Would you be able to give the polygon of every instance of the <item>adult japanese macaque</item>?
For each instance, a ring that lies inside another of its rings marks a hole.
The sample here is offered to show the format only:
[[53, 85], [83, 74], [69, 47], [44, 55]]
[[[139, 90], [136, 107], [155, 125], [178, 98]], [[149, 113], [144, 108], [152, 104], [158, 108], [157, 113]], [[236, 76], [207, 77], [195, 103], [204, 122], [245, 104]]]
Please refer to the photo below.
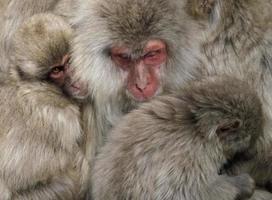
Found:
[[[265, 185], [269, 179], [271, 180], [272, 171], [271, 160], [272, 136], [271, 132], [272, 128], [272, 71], [272, 25], [271, 21], [272, 15], [271, 11], [272, 7], [272, 2], [269, 0], [207, 0], [192, 0], [187, 7], [188, 14], [192, 16], [196, 23], [202, 24], [204, 30], [198, 32], [203, 36], [199, 43], [199, 55], [198, 59], [202, 62], [198, 65], [200, 74], [195, 78], [219, 74], [227, 74], [231, 76], [238, 77], [243, 80], [247, 80], [252, 87], [256, 90], [262, 103], [265, 118], [264, 131], [264, 140], [258, 140], [257, 147], [257, 153], [254, 159], [250, 161], [241, 167], [240, 171], [249, 173], [255, 180], [258, 185]], [[264, 197], [262, 194], [257, 194], [251, 199], [272, 199], [272, 195]]]
[[[168, 90], [182, 86], [187, 79], [195, 79], [216, 74], [227, 74], [249, 82], [250, 86], [257, 92], [264, 108], [265, 121], [264, 126], [264, 140], [258, 140], [258, 149], [259, 161], [269, 161], [272, 140], [270, 132], [272, 119], [272, 86], [271, 67], [272, 63], [271, 48], [271, 21], [272, 15], [271, 10], [272, 4], [271, 0], [182, 0], [178, 1], [164, 0], [155, 1], [133, 0], [94, 0], [83, 2], [74, 23], [76, 32], [76, 37], [73, 44], [75, 73], [78, 78], [89, 83], [89, 89], [92, 99], [92, 107], [86, 108], [84, 112], [93, 113], [88, 120], [91, 125], [86, 126], [93, 128], [93, 138], [106, 135], [110, 127], [120, 121], [120, 116], [134, 108], [140, 102], [148, 100], [155, 95]], [[272, 199], [266, 193], [255, 199]], [[96, 138], [96, 144], [103, 139]], [[145, 61], [150, 59], [152, 64]], [[88, 145], [93, 148], [96, 145]], [[258, 191], [257, 195], [262, 195]]]
[[159, 0], [155, 1], [151, 0], [121, 0], [94, 0], [90, 1], [81, 1], [80, 7], [73, 22], [75, 30], [75, 38], [73, 41], [73, 63], [75, 75], [75, 80], [88, 83], [91, 100], [91, 104], [83, 109], [85, 118], [88, 123], [87, 128], [91, 128], [90, 134], [92, 144], [88, 144], [87, 155], [91, 159], [103, 141], [104, 137], [106, 137], [109, 129], [120, 121], [120, 117], [137, 107], [140, 103], [148, 101], [155, 96], [164, 92], [181, 86], [190, 76], [187, 69], [188, 63], [192, 63], [196, 60], [188, 60], [186, 54], [194, 54], [190, 50], [191, 43], [187, 43], [187, 39], [195, 34], [186, 21], [187, 14], [182, 12], [183, 1], [169, 0]]
[[248, 199], [253, 193], [255, 185], [252, 179], [246, 174], [235, 176], [218, 175], [219, 170], [226, 160], [238, 155], [244, 154], [250, 157], [256, 147], [256, 140], [263, 135], [263, 124], [262, 105], [255, 91], [246, 83], [238, 79], [227, 77], [214, 77], [194, 82], [175, 94], [161, 96], [133, 111], [123, 118], [110, 133], [108, 141], [102, 149], [96, 161], [93, 173], [93, 196], [95, 200], [136, 200], [140, 199], [157, 200], [223, 200]]
[[[271, 0], [156, 0], [78, 0], [79, 9], [75, 11], [75, 18], [73, 22], [76, 34], [73, 46], [72, 62], [76, 76], [75, 80], [80, 79], [89, 84], [89, 91], [91, 98], [90, 104], [84, 109], [84, 128], [91, 130], [87, 152], [89, 159], [94, 154], [111, 127], [119, 122], [122, 115], [128, 112], [142, 102], [150, 99], [154, 96], [170, 89], [175, 89], [182, 86], [187, 79], [197, 78], [211, 74], [224, 73], [244, 79], [248, 79], [250, 83], [258, 92], [264, 107], [266, 121], [264, 126], [265, 130], [265, 143], [258, 145], [265, 154], [269, 152], [271, 137], [268, 132], [271, 127], [271, 85], [271, 57], [270, 50]], [[20, 16], [17, 9], [12, 13]], [[147, 55], [154, 55], [154, 60]], [[46, 2], [42, 1], [41, 5]]]
[[72, 87], [69, 81], [69, 62], [70, 40], [72, 36], [72, 28], [60, 18], [51, 14], [40, 14], [32, 17], [23, 24], [14, 35], [12, 62], [9, 76], [2, 73], [0, 80], [0, 108], [1, 116], [0, 125], [1, 129], [0, 140], [0, 199], [25, 200], [55, 200], [59, 199], [68, 200], [80, 199], [84, 197], [88, 182], [89, 174], [89, 166], [83, 154], [85, 137], [81, 129], [80, 113], [78, 104], [70, 99], [66, 95], [67, 88]]

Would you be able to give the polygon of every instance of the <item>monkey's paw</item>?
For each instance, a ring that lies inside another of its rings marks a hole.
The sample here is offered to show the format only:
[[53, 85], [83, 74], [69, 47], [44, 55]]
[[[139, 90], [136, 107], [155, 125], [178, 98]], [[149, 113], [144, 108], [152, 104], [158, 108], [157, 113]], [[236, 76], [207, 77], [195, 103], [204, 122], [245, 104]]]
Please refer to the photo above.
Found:
[[253, 194], [255, 190], [255, 181], [247, 174], [240, 174], [242, 175], [235, 176], [234, 179], [235, 183], [234, 183], [238, 189], [238, 191], [237, 196], [235, 200], [245, 200], [251, 197]]

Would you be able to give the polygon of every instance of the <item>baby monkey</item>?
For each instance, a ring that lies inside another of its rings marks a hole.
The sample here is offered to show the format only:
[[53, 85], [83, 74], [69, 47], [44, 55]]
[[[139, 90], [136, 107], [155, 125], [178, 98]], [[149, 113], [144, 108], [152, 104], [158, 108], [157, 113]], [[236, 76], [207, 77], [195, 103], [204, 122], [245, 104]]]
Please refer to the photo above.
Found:
[[219, 175], [219, 171], [222, 165], [237, 154], [245, 153], [249, 156], [255, 152], [255, 142], [263, 133], [263, 116], [260, 99], [247, 83], [232, 77], [211, 77], [189, 84], [177, 94], [171, 94], [159, 97], [143, 105], [123, 118], [122, 122], [116, 126], [110, 134], [109, 139], [96, 160], [92, 178], [93, 186], [92, 194], [95, 200], [141, 200], [225, 200], [248, 199], [254, 192], [254, 181], [246, 174], [234, 176]]
[[72, 36], [72, 29], [62, 18], [49, 14], [39, 14], [33, 16], [22, 25], [14, 37], [12, 61], [9, 76], [1, 73], [0, 80], [0, 130], [0, 190], [1, 200], [47, 200], [58, 199], [69, 200], [80, 199], [84, 197], [89, 175], [89, 167], [83, 153], [83, 142], [84, 136], [81, 130], [80, 112], [78, 104], [66, 96], [66, 92], [75, 91], [80, 94], [79, 88], [70, 83], [69, 60], [69, 42]]

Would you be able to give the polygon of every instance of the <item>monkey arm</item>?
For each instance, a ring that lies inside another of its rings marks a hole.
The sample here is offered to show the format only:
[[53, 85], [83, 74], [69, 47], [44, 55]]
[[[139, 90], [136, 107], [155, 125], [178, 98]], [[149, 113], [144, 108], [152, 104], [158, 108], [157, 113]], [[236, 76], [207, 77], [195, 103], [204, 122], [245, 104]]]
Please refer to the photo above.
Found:
[[247, 165], [243, 165], [244, 168], [241, 169], [245, 170], [243, 169], [246, 168], [246, 170], [250, 170], [249, 172], [256, 182], [257, 185], [262, 187], [266, 187], [271, 193], [272, 191], [272, 185], [271, 187], [272, 179], [272, 157], [271, 146], [271, 142], [265, 138], [259, 140], [258, 149], [255, 159], [251, 160], [249, 164]]
[[80, 152], [78, 152], [73, 166], [72, 164], [71, 168], [67, 169], [61, 173], [57, 173], [50, 178], [50, 179], [43, 183], [37, 183], [31, 188], [15, 192], [12, 197], [13, 200], [38, 200], [42, 198], [44, 200], [65, 200], [84, 199], [84, 196], [88, 188], [88, 182], [90, 175], [90, 170], [89, 165], [83, 154]]
[[77, 198], [81, 188], [81, 184], [86, 181], [79, 174], [85, 174], [89, 171], [81, 173], [81, 169], [89, 168], [84, 159], [83, 153], [79, 156], [81, 150], [79, 146], [82, 139], [78, 107], [74, 105], [60, 94], [60, 92], [43, 84], [35, 84], [33, 83], [20, 85], [18, 91], [14, 92], [15, 87], [9, 88], [5, 91], [1, 90], [0, 92], [11, 93], [10, 101], [1, 100], [1, 110], [4, 117], [9, 119], [10, 122], [4, 120], [0, 122], [3, 128], [1, 137], [0, 148], [0, 167], [1, 176], [14, 195], [14, 199], [38, 199], [64, 199], [68, 200]]
[[257, 159], [252, 160], [248, 163], [246, 163], [242, 166], [242, 170], [244, 171], [246, 170], [250, 171], [248, 173], [253, 177], [256, 182], [257, 185], [261, 187], [266, 187], [271, 193], [272, 191], [272, 186], [271, 188], [272, 178], [272, 153], [270, 152], [268, 153], [259, 155], [258, 153]]
[[47, 183], [42, 183], [40, 184], [36, 183], [33, 187], [28, 189], [15, 192], [12, 197], [13, 200], [30, 200], [28, 199], [35, 200], [41, 199], [48, 200], [54, 199], [59, 200], [71, 200], [75, 199], [77, 194], [76, 194], [75, 190], [78, 186], [71, 177], [71, 176], [67, 175], [67, 172], [51, 178]]
[[209, 186], [208, 190], [211, 196], [210, 200], [217, 196], [215, 199], [219, 199], [218, 197], [221, 197], [219, 198], [223, 200], [234, 199], [248, 199], [253, 193], [255, 188], [255, 184], [253, 180], [250, 176], [246, 174], [242, 174], [242, 175], [232, 177], [223, 175], [217, 177], [217, 179], [210, 185]]
[[233, 161], [224, 169], [227, 174], [231, 176], [236, 175], [238, 175], [242, 173], [248, 173], [255, 181], [257, 186], [263, 187], [267, 187], [268, 191], [272, 191], [271, 185], [272, 175], [272, 154], [270, 149], [266, 149], [266, 147], [264, 143], [263, 144], [261, 139], [258, 145], [258, 149], [253, 157], [249, 158], [243, 157], [238, 157], [238, 159]]

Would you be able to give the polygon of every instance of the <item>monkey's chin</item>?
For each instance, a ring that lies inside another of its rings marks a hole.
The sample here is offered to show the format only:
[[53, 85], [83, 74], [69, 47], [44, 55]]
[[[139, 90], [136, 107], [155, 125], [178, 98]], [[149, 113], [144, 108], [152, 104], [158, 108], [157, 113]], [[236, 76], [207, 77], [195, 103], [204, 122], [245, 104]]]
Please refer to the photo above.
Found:
[[150, 101], [150, 100], [159, 95], [162, 93], [162, 89], [160, 88], [158, 88], [152, 95], [148, 95], [148, 96], [143, 93], [133, 93], [130, 91], [128, 91], [126, 92], [128, 97], [139, 103]]
[[138, 103], [146, 102], [151, 100], [155, 95], [151, 96], [152, 97], [147, 97], [143, 95], [142, 96], [138, 95], [136, 96], [130, 93], [128, 93], [128, 97], [132, 99], [134, 101]]
[[134, 97], [134, 101], [135, 100], [138, 102], [146, 102], [150, 100], [153, 96], [152, 97], [138, 96], [137, 97], [133, 96]]

